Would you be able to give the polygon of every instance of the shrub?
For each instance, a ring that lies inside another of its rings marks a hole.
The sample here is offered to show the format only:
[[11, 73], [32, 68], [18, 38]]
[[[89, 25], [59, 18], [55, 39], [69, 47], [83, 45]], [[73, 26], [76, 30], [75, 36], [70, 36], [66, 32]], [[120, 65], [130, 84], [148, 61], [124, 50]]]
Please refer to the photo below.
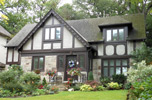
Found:
[[120, 86], [117, 82], [110, 82], [112, 83], [108, 83], [108, 87], [107, 85], [108, 89], [113, 90], [117, 90], [121, 88], [121, 84]]
[[21, 84], [24, 89], [24, 91], [28, 92], [32, 92], [36, 90], [39, 84], [40, 80], [40, 76], [37, 74], [33, 72], [27, 72], [29, 73], [24, 73], [20, 78], [20, 80]]
[[42, 81], [42, 85], [44, 86], [48, 84], [47, 83], [45, 77], [44, 77]]
[[59, 89], [57, 86], [53, 86], [49, 89], [52, 91], [54, 91], [54, 93], [58, 93]]
[[134, 95], [137, 99], [142, 100], [150, 100], [152, 97], [152, 76], [150, 77], [149, 77], [143, 82], [137, 82], [133, 83], [133, 88], [130, 89], [130, 93], [133, 99]]
[[113, 75], [112, 77], [113, 81], [119, 83], [120, 84], [124, 84], [127, 78], [127, 77], [122, 74], [116, 74], [118, 75]]
[[101, 77], [100, 80], [101, 84], [105, 87], [106, 87], [106, 84], [111, 82], [110, 78], [108, 77]]
[[[128, 74], [127, 81], [133, 83], [137, 81], [140, 82], [142, 82], [146, 80], [146, 78], [152, 76], [152, 65], [146, 65], [146, 62], [145, 61], [141, 61], [143, 62], [136, 63], [135, 62], [133, 67], [130, 68], [128, 72], [129, 76]], [[135, 66], [137, 66], [135, 69], [134, 65]]]
[[94, 80], [93, 76], [93, 72], [91, 70], [88, 74], [88, 79], [89, 81], [93, 81]]
[[129, 89], [131, 88], [132, 84], [129, 82], [125, 84], [124, 87], [124, 88], [128, 90]]
[[93, 88], [89, 85], [85, 84], [81, 86], [80, 89], [82, 91], [87, 92], [93, 90]]
[[18, 81], [20, 77], [20, 74], [21, 76], [23, 72], [21, 67], [17, 65], [14, 65], [10, 66], [8, 71], [4, 71], [0, 73], [0, 85], [1, 85], [3, 89], [10, 90], [12, 92], [15, 90], [18, 92], [22, 91], [22, 88], [19, 82]]
[[7, 97], [11, 96], [12, 92], [11, 92], [8, 90], [3, 90], [1, 87], [0, 92], [0, 97]]
[[98, 86], [97, 89], [99, 91], [103, 91], [104, 89], [104, 87], [102, 86]]
[[98, 90], [96, 88], [98, 87], [99, 83], [96, 81], [88, 81], [84, 84], [90, 85], [93, 89], [94, 90]]

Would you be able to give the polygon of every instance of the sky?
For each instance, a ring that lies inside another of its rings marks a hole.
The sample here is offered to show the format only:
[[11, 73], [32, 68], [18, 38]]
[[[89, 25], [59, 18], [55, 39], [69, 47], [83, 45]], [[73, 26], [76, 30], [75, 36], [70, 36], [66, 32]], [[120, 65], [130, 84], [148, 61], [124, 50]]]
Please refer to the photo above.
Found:
[[61, 0], [60, 5], [61, 6], [67, 3], [72, 4], [72, 0]]

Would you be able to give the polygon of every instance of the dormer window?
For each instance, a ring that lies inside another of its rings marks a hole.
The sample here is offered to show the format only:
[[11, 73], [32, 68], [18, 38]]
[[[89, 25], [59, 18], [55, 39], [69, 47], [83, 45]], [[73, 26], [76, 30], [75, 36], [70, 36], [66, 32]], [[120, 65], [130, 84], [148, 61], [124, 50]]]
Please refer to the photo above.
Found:
[[116, 29], [107, 29], [106, 32], [106, 41], [111, 42], [120, 41], [124, 41], [125, 39], [125, 35], [124, 28], [120, 28]]
[[48, 40], [60, 40], [61, 38], [61, 27], [54, 27], [50, 28], [45, 28], [45, 38], [43, 39]]

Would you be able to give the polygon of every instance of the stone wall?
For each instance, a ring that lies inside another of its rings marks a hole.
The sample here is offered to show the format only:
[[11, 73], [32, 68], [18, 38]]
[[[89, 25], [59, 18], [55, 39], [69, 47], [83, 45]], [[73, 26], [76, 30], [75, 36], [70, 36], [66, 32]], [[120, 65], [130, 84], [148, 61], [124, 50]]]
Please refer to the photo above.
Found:
[[27, 56], [29, 57], [21, 57], [21, 66], [22, 66], [24, 71], [27, 72], [31, 71], [32, 61], [32, 56]]
[[94, 80], [99, 81], [100, 81], [101, 73], [101, 59], [93, 59], [93, 72]]

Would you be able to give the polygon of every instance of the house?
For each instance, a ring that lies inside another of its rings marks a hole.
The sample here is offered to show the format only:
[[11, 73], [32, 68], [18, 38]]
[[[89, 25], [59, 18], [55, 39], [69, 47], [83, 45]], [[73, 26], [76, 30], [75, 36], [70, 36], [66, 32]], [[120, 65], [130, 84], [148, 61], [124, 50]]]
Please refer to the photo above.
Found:
[[3, 70], [5, 68], [6, 62], [7, 48], [5, 48], [5, 46], [7, 43], [7, 39], [10, 38], [11, 34], [0, 25], [0, 70]]
[[98, 81], [101, 76], [111, 76], [114, 74], [119, 74], [124, 73], [128, 70], [130, 61], [131, 61], [129, 54], [137, 48], [139, 48], [146, 37], [145, 33], [145, 29], [144, 18], [143, 14], [137, 14], [121, 16], [117, 16], [102, 18], [94, 18], [90, 19], [74, 20], [66, 21], [61, 18], [54, 10], [50, 10], [38, 24], [29, 24], [25, 25], [13, 39], [9, 41], [9, 43], [5, 46], [8, 48], [7, 57], [7, 64], [19, 64], [23, 66], [24, 71], [32, 71], [37, 69], [41, 70], [41, 76], [47, 78], [46, 72], [50, 70], [57, 70], [57, 75], [62, 77], [62, 81], [67, 81], [68, 76], [67, 71], [69, 68], [68, 64], [71, 60], [75, 62], [76, 66], [82, 69], [81, 73], [83, 77], [78, 77], [78, 81], [86, 80], [88, 75], [88, 71], [93, 71], [94, 79]]

